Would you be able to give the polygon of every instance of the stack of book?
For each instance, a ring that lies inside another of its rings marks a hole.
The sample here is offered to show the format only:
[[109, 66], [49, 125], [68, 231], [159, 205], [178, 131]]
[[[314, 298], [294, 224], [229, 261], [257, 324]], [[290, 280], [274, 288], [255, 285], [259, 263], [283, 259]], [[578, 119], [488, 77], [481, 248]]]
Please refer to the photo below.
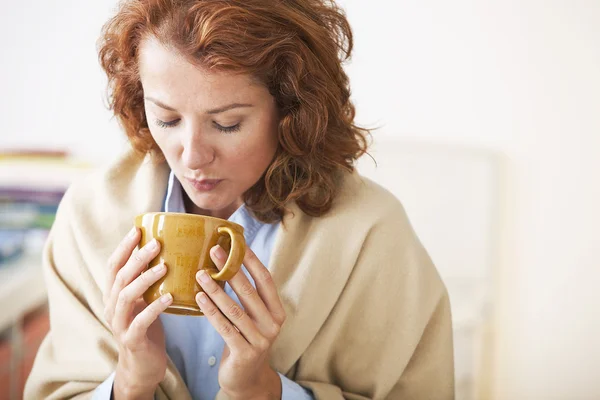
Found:
[[16, 150], [0, 152], [0, 265], [20, 256], [25, 249], [31, 247], [34, 251], [40, 250], [54, 220], [58, 205], [69, 185], [89, 170], [89, 165], [76, 161], [65, 151], [29, 150]]

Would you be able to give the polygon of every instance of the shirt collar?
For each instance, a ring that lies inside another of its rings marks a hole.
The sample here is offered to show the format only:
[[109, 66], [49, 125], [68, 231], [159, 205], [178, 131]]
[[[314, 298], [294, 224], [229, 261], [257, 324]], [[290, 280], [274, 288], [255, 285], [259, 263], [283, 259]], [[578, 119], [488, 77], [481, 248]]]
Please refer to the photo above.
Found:
[[[169, 212], [186, 213], [183, 194], [183, 188], [180, 182], [171, 170], [169, 177], [166, 196], [163, 208], [165, 212]], [[259, 221], [249, 212], [245, 204], [242, 204], [228, 219], [229, 221], [234, 222], [244, 227], [244, 235], [245, 239], [248, 244], [252, 243], [259, 229], [266, 224]]]

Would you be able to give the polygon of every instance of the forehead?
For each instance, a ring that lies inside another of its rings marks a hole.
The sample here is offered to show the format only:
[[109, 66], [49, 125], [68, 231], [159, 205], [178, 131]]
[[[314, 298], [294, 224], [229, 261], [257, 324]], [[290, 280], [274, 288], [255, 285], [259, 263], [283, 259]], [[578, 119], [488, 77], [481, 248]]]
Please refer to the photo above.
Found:
[[208, 70], [190, 62], [174, 49], [165, 46], [152, 37], [141, 41], [138, 57], [140, 77], [145, 95], [156, 97], [175, 106], [182, 107], [191, 103], [198, 103], [202, 106], [214, 105], [215, 102], [230, 101], [247, 101], [248, 97], [260, 97], [265, 95], [266, 88], [249, 75], [229, 72]]

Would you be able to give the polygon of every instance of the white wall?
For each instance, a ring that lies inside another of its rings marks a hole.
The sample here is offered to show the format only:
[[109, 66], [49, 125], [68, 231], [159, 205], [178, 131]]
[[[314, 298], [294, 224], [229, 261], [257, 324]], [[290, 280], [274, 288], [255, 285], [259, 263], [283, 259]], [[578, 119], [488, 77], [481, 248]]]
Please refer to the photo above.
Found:
[[[600, 168], [600, 3], [594, 0], [517, 0], [475, 1], [409, 0], [401, 2], [386, 0], [343, 0], [356, 35], [356, 54], [349, 68], [360, 123], [384, 126], [378, 136], [383, 142], [386, 136], [456, 143], [499, 150], [505, 154], [509, 163], [504, 219], [502, 268], [497, 272], [498, 294], [496, 345], [492, 383], [496, 399], [591, 399], [600, 397], [600, 342], [599, 297], [600, 271], [596, 249], [600, 248], [599, 174]], [[0, 148], [25, 144], [66, 145], [93, 161], [104, 162], [123, 144], [122, 136], [102, 104], [104, 83], [94, 50], [99, 29], [116, 2], [109, 0], [85, 2], [71, 0], [59, 3], [36, 0], [29, 2], [12, 2], [3, 8], [3, 23], [0, 27], [0, 81], [2, 120]]]
[[91, 1], [64, 0], [60, 2], [35, 0], [31, 2], [10, 2], [2, 6], [2, 23], [0, 27], [0, 83], [2, 122], [0, 129], [0, 149], [27, 146], [67, 147], [77, 154], [95, 163], [104, 162], [118, 153], [124, 142], [124, 136], [120, 133], [118, 125], [104, 106], [105, 81], [97, 59], [96, 42], [101, 28], [117, 2], [113, 0]]
[[600, 22], [600, 3], [596, 1], [467, 1], [416, 0], [403, 2], [346, 0], [345, 4], [357, 36], [356, 55], [349, 69], [359, 109], [358, 119], [365, 123], [384, 124], [383, 135], [419, 138], [431, 141], [457, 142], [499, 149], [506, 154], [510, 167], [505, 202], [502, 269], [496, 273], [499, 297], [493, 386], [496, 399], [600, 399], [600, 297], [596, 288], [600, 282], [600, 264], [595, 253], [600, 246], [600, 185]]

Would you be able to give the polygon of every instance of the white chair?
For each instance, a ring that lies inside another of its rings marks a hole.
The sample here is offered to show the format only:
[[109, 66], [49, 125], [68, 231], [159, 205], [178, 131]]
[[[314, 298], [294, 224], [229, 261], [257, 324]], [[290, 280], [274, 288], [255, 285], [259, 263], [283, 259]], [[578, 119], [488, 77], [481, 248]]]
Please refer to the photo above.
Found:
[[377, 163], [377, 167], [368, 156], [361, 157], [357, 166], [360, 173], [372, 179], [388, 189], [401, 200], [419, 237], [428, 251], [448, 288], [452, 306], [455, 352], [456, 400], [465, 400], [487, 398], [489, 376], [483, 375], [490, 371], [492, 356], [491, 333], [493, 305], [493, 272], [497, 266], [499, 248], [501, 183], [503, 171], [503, 161], [500, 155], [491, 151], [444, 144], [422, 143], [385, 137], [377, 138], [371, 152]]

